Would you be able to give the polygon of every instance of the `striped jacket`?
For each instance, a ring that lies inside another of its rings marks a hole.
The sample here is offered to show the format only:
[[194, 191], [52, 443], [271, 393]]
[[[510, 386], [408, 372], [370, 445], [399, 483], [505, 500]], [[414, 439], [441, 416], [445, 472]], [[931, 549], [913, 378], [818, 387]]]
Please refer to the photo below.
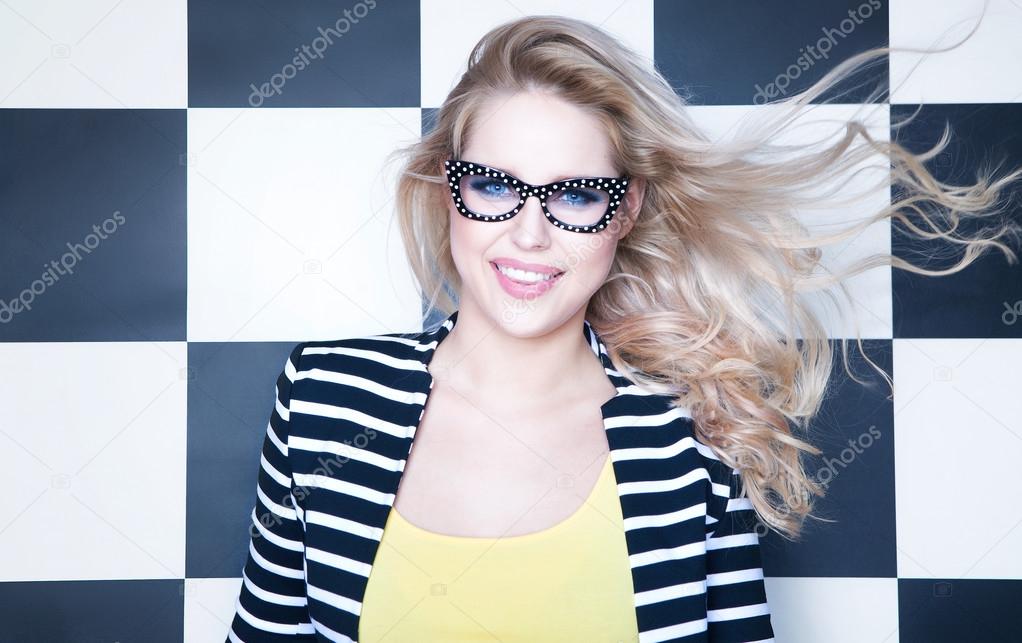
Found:
[[[252, 643], [278, 641], [357, 641], [362, 602], [379, 544], [434, 380], [427, 368], [437, 346], [457, 323], [457, 310], [440, 325], [424, 331], [301, 343], [294, 348], [276, 382], [276, 403], [265, 434], [250, 532], [252, 536], [228, 641]], [[601, 406], [622, 511], [640, 643], [773, 641], [753, 508], [747, 498], [739, 498], [740, 477], [693, 437], [693, 420], [684, 409], [673, 407], [669, 396], [642, 389], [616, 369], [596, 331], [585, 320], [582, 332], [618, 393]]]

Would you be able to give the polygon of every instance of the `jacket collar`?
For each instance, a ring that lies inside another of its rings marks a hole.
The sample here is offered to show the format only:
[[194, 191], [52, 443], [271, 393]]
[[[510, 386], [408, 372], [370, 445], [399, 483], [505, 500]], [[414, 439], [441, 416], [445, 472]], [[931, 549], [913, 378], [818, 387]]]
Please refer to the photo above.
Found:
[[[588, 320], [583, 320], [582, 333], [594, 354], [600, 359], [606, 376], [616, 390], [616, 394], [601, 405], [601, 412], [606, 419], [626, 412], [626, 397], [630, 395], [652, 395], [649, 391], [641, 387], [618, 370], [611, 360], [604, 343]], [[428, 367], [438, 346], [450, 333], [457, 321], [459, 311], [457, 309], [438, 325], [419, 334], [417, 351], [431, 389], [433, 385], [432, 375], [428, 371]]]

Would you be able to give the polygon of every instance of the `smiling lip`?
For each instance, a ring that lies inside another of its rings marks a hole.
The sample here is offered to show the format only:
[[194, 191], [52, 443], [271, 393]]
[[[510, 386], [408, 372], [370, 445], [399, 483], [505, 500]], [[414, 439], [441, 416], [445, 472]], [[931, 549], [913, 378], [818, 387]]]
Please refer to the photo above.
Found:
[[515, 259], [504, 257], [499, 257], [491, 260], [491, 263], [528, 271], [544, 274], [557, 274], [564, 271], [552, 266], [546, 265], [523, 262]]
[[563, 277], [563, 273], [549, 279], [540, 281], [535, 283], [525, 283], [514, 280], [501, 272], [497, 267], [497, 263], [491, 262], [490, 264], [497, 279], [499, 284], [505, 292], [514, 297], [519, 299], [534, 298], [540, 296], [550, 290]]

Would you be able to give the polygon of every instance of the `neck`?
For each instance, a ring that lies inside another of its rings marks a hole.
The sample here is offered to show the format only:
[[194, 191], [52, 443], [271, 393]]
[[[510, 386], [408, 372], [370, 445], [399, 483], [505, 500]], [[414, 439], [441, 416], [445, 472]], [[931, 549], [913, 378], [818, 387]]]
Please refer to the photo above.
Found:
[[[584, 309], [556, 327], [542, 334], [516, 335], [513, 323], [507, 327], [494, 323], [477, 309], [465, 303], [458, 311], [458, 319], [450, 332], [439, 345], [430, 364], [429, 371], [435, 379], [444, 381], [459, 391], [471, 391], [484, 399], [503, 400], [512, 406], [528, 405], [532, 401], [542, 401], [548, 404], [559, 396], [569, 399], [579, 397], [581, 384], [594, 381], [594, 376], [605, 378], [600, 362], [583, 337]], [[527, 331], [523, 317], [520, 328], [523, 333]]]

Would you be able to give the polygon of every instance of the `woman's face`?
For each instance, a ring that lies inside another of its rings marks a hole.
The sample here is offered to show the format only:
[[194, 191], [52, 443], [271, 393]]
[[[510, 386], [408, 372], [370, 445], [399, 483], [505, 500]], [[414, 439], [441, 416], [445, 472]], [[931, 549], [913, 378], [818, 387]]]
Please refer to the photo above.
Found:
[[[459, 308], [464, 314], [482, 314], [511, 335], [522, 337], [543, 334], [577, 317], [580, 324], [590, 298], [601, 287], [609, 273], [619, 239], [629, 231], [641, 204], [642, 180], [629, 181], [627, 194], [608, 227], [597, 233], [579, 233], [558, 228], [545, 218], [538, 198], [528, 198], [515, 217], [502, 221], [480, 221], [464, 217], [449, 198], [450, 238], [453, 258], [462, 280]], [[576, 107], [550, 95], [530, 92], [490, 100], [479, 115], [460, 158], [496, 168], [531, 184], [546, 184], [567, 178], [588, 177], [620, 177], [620, 172], [613, 164], [610, 142], [598, 120]], [[495, 269], [494, 261], [508, 259], [545, 266], [564, 273], [549, 284], [524, 289], [511, 283]]]

